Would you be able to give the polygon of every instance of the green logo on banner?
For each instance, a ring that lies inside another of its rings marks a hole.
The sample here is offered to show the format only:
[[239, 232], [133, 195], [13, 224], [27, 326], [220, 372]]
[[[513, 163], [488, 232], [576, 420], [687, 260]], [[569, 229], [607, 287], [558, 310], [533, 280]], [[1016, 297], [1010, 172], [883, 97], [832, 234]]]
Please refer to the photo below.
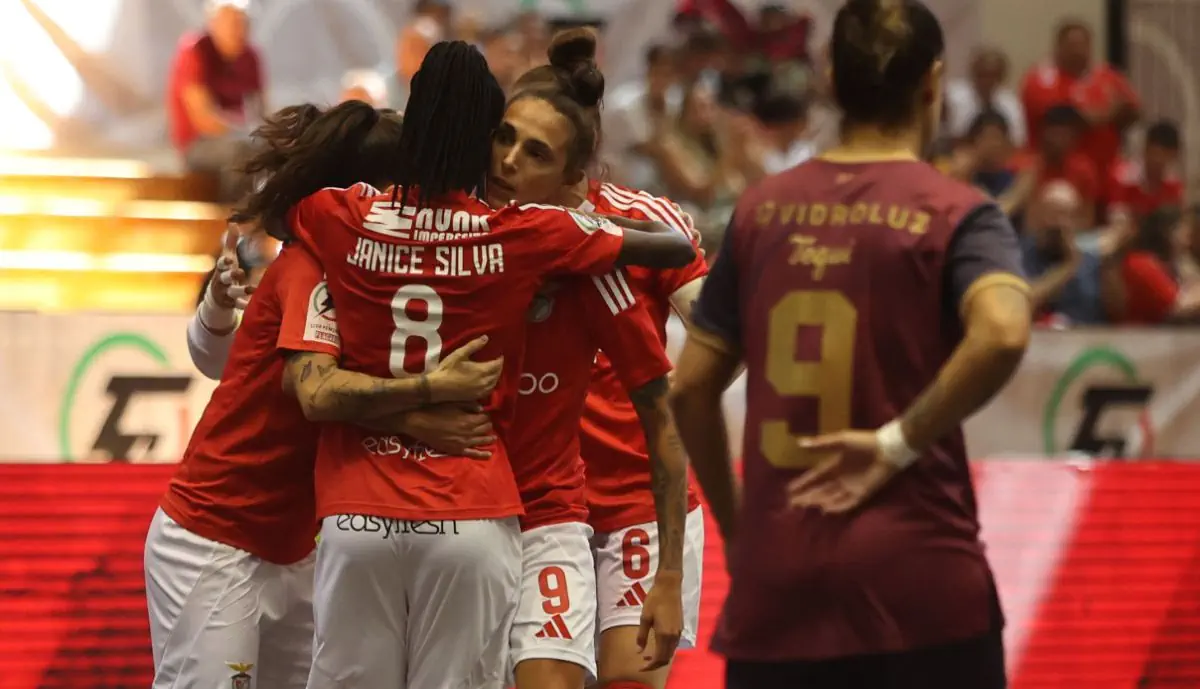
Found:
[[[1154, 392], [1153, 386], [1139, 379], [1136, 368], [1130, 359], [1113, 348], [1101, 346], [1085, 350], [1069, 365], [1052, 389], [1043, 412], [1042, 439], [1044, 454], [1053, 455], [1063, 451], [1081, 452], [1094, 456], [1126, 456], [1126, 433], [1104, 435], [1099, 423], [1105, 412], [1114, 408], [1135, 408], [1140, 410], [1137, 423], [1143, 434], [1142, 452], [1149, 453], [1153, 448], [1154, 432], [1146, 408]], [[1058, 442], [1058, 423], [1071, 393], [1069, 409], [1078, 404], [1079, 419], [1073, 431], [1069, 445], [1063, 449]], [[1110, 372], [1105, 381], [1085, 382], [1083, 389], [1075, 389], [1085, 374], [1099, 368]], [[1116, 373], [1121, 382], [1112, 382], [1112, 373]]]
[[[69, 462], [85, 457], [102, 457], [121, 462], [132, 459], [137, 455], [150, 453], [160, 441], [160, 435], [150, 429], [127, 434], [123, 424], [131, 403], [140, 396], [152, 394], [177, 396], [187, 394], [193, 378], [189, 373], [171, 372], [169, 357], [156, 343], [138, 333], [120, 332], [106, 336], [87, 349], [71, 371], [60, 408], [58, 430], [59, 453], [62, 461]], [[72, 430], [83, 403], [89, 403], [85, 413], [106, 414], [94, 437], [86, 447], [73, 448]], [[107, 370], [101, 366], [109, 357], [118, 353], [134, 355], [146, 361], [146, 372], [130, 373], [128, 365]], [[90, 379], [93, 373], [99, 374], [104, 396], [111, 401], [106, 411], [98, 394], [83, 390], [84, 382]]]

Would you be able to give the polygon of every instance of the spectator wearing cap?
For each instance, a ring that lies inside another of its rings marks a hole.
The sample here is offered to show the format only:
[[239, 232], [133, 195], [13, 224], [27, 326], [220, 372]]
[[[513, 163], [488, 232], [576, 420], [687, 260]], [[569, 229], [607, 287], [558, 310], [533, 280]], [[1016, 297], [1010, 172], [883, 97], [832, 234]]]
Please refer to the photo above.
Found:
[[236, 201], [246, 189], [246, 180], [233, 170], [249, 148], [248, 134], [253, 121], [261, 118], [264, 112], [262, 68], [258, 52], [248, 41], [247, 0], [210, 0], [206, 5], [206, 26], [203, 31], [184, 34], [179, 43], [169, 77], [167, 110], [172, 140], [189, 170], [219, 175], [222, 201]]
[[1086, 122], [1077, 109], [1070, 105], [1062, 104], [1046, 109], [1040, 127], [1040, 139], [1035, 150], [1014, 157], [1017, 170], [1031, 170], [1035, 177], [1038, 192], [1052, 181], [1063, 180], [1071, 184], [1083, 201], [1086, 225], [1091, 226], [1095, 217], [1095, 207], [1100, 198], [1101, 188], [1101, 178], [1092, 158], [1078, 149], [1078, 140]]
[[1098, 170], [1107, 171], [1118, 157], [1125, 130], [1138, 119], [1140, 112], [1139, 98], [1125, 76], [1107, 64], [1093, 61], [1093, 36], [1089, 26], [1077, 20], [1068, 20], [1058, 26], [1053, 61], [1032, 67], [1025, 77], [1022, 89], [1022, 99], [1029, 126], [1030, 141], [1036, 146], [1040, 143], [1046, 113], [1057, 104], [1071, 103], [1085, 118], [1086, 126], [1078, 145], [1094, 162]]
[[1026, 125], [1024, 109], [1016, 92], [1006, 84], [1009, 70], [1008, 57], [1001, 51], [994, 48], [980, 48], [974, 54], [971, 61], [969, 78], [952, 80], [946, 87], [946, 100], [948, 107], [948, 127], [953, 136], [960, 137], [968, 134], [972, 124], [979, 115], [986, 111], [997, 113], [1006, 120], [1008, 138], [1019, 148], [1026, 144]]
[[1144, 217], [1161, 208], [1170, 207], [1181, 207], [1183, 203], [1183, 184], [1178, 174], [1178, 163], [1181, 147], [1181, 139], [1179, 129], [1173, 122], [1162, 120], [1150, 126], [1145, 133], [1141, 159], [1119, 159], [1108, 172], [1107, 201], [1109, 217], [1115, 220], [1125, 215], [1136, 219]]

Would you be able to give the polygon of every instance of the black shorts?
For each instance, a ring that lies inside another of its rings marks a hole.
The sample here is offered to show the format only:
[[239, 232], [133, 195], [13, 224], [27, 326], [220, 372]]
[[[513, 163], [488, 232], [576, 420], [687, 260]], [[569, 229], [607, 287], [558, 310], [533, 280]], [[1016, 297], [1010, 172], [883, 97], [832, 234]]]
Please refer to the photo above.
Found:
[[776, 662], [772, 663], [728, 661], [726, 673], [726, 689], [1007, 689], [1002, 632], [996, 631], [981, 637], [939, 646], [894, 653], [853, 656], [824, 661]]

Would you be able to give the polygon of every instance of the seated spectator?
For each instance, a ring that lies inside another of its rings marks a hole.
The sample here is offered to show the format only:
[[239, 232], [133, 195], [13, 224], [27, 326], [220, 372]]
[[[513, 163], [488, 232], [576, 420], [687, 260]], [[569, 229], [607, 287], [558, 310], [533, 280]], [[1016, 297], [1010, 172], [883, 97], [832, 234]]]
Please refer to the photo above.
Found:
[[1124, 292], [1124, 323], [1144, 325], [1185, 322], [1195, 322], [1200, 314], [1200, 284], [1182, 280], [1179, 269], [1180, 263], [1190, 256], [1192, 228], [1178, 208], [1161, 208], [1141, 220], [1138, 231], [1121, 264]]
[[800, 164], [815, 156], [815, 146], [805, 135], [807, 127], [807, 105], [803, 99], [789, 95], [768, 96], [755, 110], [755, 115], [761, 126], [761, 160], [759, 164], [764, 175], [775, 174]]
[[1125, 215], [1139, 219], [1165, 207], [1181, 207], [1183, 202], [1183, 184], [1178, 175], [1178, 163], [1181, 147], [1179, 128], [1173, 123], [1165, 120], [1157, 122], [1146, 130], [1141, 160], [1119, 160], [1109, 172], [1108, 189], [1108, 211], [1110, 219]]
[[988, 110], [978, 115], [969, 128], [967, 138], [955, 149], [953, 168], [963, 167], [967, 171], [956, 175], [969, 182], [995, 199], [1005, 213], [1011, 216], [1020, 213], [1036, 185], [1036, 170], [1028, 169], [1018, 172], [1011, 165], [1014, 147], [1009, 130], [1009, 120], [1003, 114]]
[[652, 45], [645, 53], [645, 75], [642, 79], [621, 84], [606, 96], [602, 114], [604, 135], [601, 142], [604, 162], [608, 164], [615, 179], [638, 188], [646, 188], [657, 179], [653, 163], [646, 155], [646, 149], [658, 122], [677, 117], [685, 92], [678, 82], [675, 58], [671, 50], [661, 45]]
[[1026, 144], [1026, 123], [1024, 109], [1015, 91], [1006, 85], [1009, 67], [1007, 56], [1001, 50], [990, 48], [981, 48], [973, 55], [969, 78], [952, 80], [947, 86], [945, 96], [949, 113], [947, 125], [951, 135], [955, 137], [965, 137], [978, 116], [985, 111], [996, 113], [1004, 119], [1009, 139], [1018, 149]]
[[248, 23], [245, 0], [209, 0], [206, 6], [207, 24], [205, 32], [185, 34], [180, 40], [169, 80], [167, 109], [173, 143], [182, 156], [189, 170], [220, 175], [221, 201], [234, 202], [246, 191], [246, 179], [234, 170], [248, 152], [251, 121], [262, 118], [264, 105], [262, 99], [263, 83], [259, 55], [247, 41]]
[[1097, 170], [1107, 171], [1118, 156], [1125, 130], [1138, 119], [1140, 111], [1139, 99], [1125, 76], [1105, 63], [1094, 64], [1092, 32], [1086, 24], [1076, 20], [1069, 20], [1061, 23], [1056, 33], [1055, 49], [1052, 62], [1033, 66], [1025, 77], [1022, 89], [1022, 100], [1028, 123], [1030, 141], [1035, 147], [1040, 143], [1048, 111], [1060, 103], [1072, 103], [1083, 116], [1086, 125], [1078, 143], [1081, 150], [1091, 158]]
[[1076, 234], [1086, 226], [1081, 224], [1084, 208], [1083, 199], [1069, 183], [1055, 180], [1041, 190], [1027, 218], [1026, 233], [1021, 237], [1024, 269], [1030, 282], [1032, 299], [1040, 324], [1090, 325], [1103, 323], [1106, 319], [1105, 297], [1101, 289], [1101, 270], [1104, 257], [1095, 252], [1082, 250], [1076, 242]]
[[358, 100], [372, 105], [377, 108], [385, 108], [389, 107], [387, 83], [382, 75], [372, 70], [365, 69], [361, 70], [351, 70], [345, 73], [342, 80], [342, 92], [338, 102]]
[[1035, 173], [1036, 189], [1041, 189], [1051, 182], [1058, 180], [1069, 182], [1079, 195], [1084, 205], [1083, 227], [1092, 227], [1101, 190], [1100, 177], [1092, 159], [1077, 149], [1078, 138], [1085, 122], [1080, 113], [1072, 106], [1064, 104], [1047, 109], [1042, 121], [1040, 141], [1035, 150], [1016, 156], [1014, 163], [1018, 170], [1031, 170]]

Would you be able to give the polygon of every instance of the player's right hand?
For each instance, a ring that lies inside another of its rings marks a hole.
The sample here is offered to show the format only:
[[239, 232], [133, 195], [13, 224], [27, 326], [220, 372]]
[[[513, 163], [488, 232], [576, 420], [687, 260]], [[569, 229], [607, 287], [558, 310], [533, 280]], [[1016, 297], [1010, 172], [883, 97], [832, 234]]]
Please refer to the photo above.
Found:
[[447, 455], [485, 459], [491, 456], [491, 452], [481, 448], [491, 445], [496, 441], [490, 418], [478, 404], [445, 404], [414, 410], [404, 414], [402, 432], [410, 436], [436, 451]]
[[498, 383], [503, 366], [503, 357], [485, 362], [474, 362], [470, 357], [484, 347], [488, 341], [487, 336], [482, 336], [469, 342], [444, 358], [439, 366], [429, 377], [432, 402], [463, 402], [480, 400], [489, 395]]
[[216, 263], [216, 267], [209, 283], [209, 292], [214, 302], [219, 306], [229, 309], [245, 309], [255, 288], [248, 283], [246, 273], [239, 267], [236, 252], [240, 235], [236, 227], [231, 224], [227, 229], [224, 236], [221, 254]]

